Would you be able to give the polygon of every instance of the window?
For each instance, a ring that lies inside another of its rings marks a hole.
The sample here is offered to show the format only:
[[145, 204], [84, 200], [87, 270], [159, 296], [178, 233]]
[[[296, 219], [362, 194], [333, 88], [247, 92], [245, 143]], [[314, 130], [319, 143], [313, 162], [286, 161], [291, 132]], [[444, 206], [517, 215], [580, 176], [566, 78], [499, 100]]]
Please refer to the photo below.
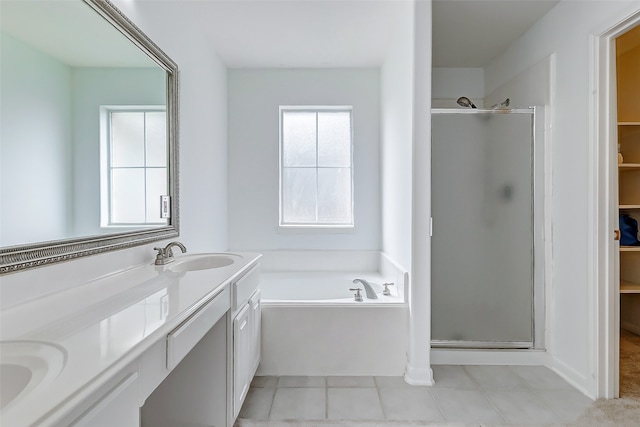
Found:
[[105, 227], [118, 226], [162, 225], [168, 222], [161, 214], [161, 196], [166, 195], [168, 182], [167, 173], [166, 110], [154, 107], [111, 107], [102, 107], [101, 125], [102, 131], [102, 142], [101, 226]]
[[280, 107], [280, 227], [318, 226], [353, 227], [352, 114], [352, 107]]

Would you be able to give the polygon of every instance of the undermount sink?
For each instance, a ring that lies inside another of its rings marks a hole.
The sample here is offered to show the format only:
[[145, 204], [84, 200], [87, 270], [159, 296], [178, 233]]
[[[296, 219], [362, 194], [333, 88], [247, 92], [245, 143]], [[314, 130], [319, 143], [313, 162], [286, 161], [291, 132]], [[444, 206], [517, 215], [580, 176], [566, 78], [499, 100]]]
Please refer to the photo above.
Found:
[[168, 269], [175, 272], [185, 272], [220, 268], [232, 265], [241, 258], [239, 255], [231, 254], [217, 254], [199, 254], [187, 255], [176, 257], [175, 261], [168, 265]]
[[16, 403], [39, 387], [44, 385], [57, 377], [64, 366], [66, 356], [64, 351], [57, 347], [45, 343], [25, 341], [7, 341], [0, 343], [0, 409], [4, 410]]

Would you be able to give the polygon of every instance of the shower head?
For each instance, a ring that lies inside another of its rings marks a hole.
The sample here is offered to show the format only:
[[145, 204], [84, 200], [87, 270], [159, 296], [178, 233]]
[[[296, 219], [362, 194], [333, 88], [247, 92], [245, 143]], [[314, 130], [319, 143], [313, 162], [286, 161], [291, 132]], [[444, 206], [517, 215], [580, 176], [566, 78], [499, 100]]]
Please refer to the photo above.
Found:
[[463, 96], [457, 99], [457, 104], [463, 107], [468, 108], [477, 108], [475, 104], [468, 98]]
[[495, 104], [490, 107], [490, 109], [504, 109], [508, 107], [510, 103], [510, 99], [506, 97], [505, 101], [501, 102], [502, 103]]

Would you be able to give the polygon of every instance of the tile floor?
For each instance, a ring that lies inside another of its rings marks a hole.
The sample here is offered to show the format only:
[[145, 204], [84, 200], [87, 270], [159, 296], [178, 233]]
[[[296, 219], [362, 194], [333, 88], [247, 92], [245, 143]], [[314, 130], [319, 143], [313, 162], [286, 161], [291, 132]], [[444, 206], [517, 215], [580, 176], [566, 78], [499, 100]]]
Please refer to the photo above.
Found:
[[432, 387], [416, 387], [406, 384], [402, 377], [297, 377], [293, 376], [271, 377], [255, 377], [239, 418], [267, 420], [301, 419], [306, 420], [332, 419], [353, 420], [376, 420], [450, 422], [470, 422], [492, 424], [543, 424], [569, 422], [573, 421], [592, 404], [591, 400], [573, 388], [560, 377], [547, 368], [538, 366], [433, 366], [436, 384]]

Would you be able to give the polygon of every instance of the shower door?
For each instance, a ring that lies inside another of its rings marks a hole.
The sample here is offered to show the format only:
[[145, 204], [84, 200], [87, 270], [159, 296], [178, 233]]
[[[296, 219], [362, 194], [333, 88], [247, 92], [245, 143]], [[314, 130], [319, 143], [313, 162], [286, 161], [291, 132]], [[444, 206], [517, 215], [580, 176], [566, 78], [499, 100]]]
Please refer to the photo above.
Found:
[[436, 347], [506, 348], [532, 348], [534, 339], [533, 234], [533, 109], [513, 110], [432, 110], [432, 211], [433, 225], [432, 248], [432, 345]]

